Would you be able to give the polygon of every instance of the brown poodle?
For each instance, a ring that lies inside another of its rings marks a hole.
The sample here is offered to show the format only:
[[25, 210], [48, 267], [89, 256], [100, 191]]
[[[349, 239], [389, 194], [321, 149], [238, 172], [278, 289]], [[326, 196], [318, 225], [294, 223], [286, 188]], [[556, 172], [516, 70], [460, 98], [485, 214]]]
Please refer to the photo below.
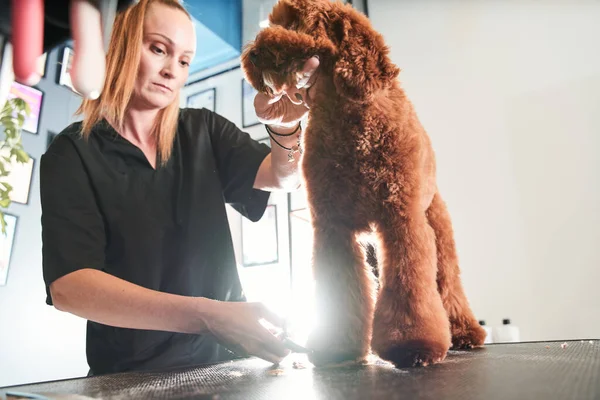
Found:
[[[397, 79], [400, 70], [390, 61], [384, 39], [372, 27], [368, 19], [348, 5], [321, 0], [279, 0], [269, 17], [270, 23], [242, 53], [242, 67], [249, 82], [259, 91], [279, 93], [284, 85], [294, 85], [305, 60], [315, 55], [320, 59], [318, 77], [309, 92], [309, 122], [302, 136], [303, 155], [301, 163], [314, 229], [313, 270], [316, 285], [317, 325], [309, 339], [308, 347], [316, 350], [310, 359], [315, 365], [364, 360], [370, 351], [400, 367], [432, 364], [444, 359], [449, 348], [469, 348], [483, 345], [485, 333], [472, 313], [462, 287], [450, 217], [437, 189], [435, 160], [430, 140]], [[365, 259], [365, 250], [356, 237], [372, 232], [376, 240], [379, 269], [379, 289]]]

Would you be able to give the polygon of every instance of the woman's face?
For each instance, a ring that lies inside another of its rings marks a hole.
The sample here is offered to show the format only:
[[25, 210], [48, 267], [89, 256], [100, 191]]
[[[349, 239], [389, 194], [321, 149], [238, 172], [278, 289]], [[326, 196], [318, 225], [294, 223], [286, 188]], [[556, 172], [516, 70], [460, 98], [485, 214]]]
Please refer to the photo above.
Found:
[[179, 91], [183, 86], [188, 76], [188, 69], [196, 48], [196, 39], [193, 25], [189, 17], [181, 11], [165, 5], [154, 3], [147, 10], [144, 25], [144, 32], [139, 69], [131, 102], [132, 107], [139, 109], [163, 109], [175, 101], [179, 101]]

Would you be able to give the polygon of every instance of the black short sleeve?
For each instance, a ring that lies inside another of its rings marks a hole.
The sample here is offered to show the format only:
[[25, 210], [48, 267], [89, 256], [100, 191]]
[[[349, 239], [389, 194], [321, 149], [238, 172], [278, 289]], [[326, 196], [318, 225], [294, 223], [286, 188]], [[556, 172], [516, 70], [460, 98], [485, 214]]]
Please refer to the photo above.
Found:
[[52, 304], [49, 287], [52, 282], [61, 277], [77, 270], [85, 268], [102, 269], [104, 264], [106, 238], [104, 224], [95, 199], [90, 181], [72, 138], [60, 134], [53, 142], [48, 151], [41, 157], [40, 168], [40, 190], [42, 214], [43, 274], [47, 292], [47, 304]]
[[223, 117], [213, 112], [207, 112], [207, 122], [219, 174], [223, 187], [225, 201], [230, 204], [243, 215], [253, 221], [258, 221], [262, 216], [266, 208], [270, 193], [253, 188], [257, 172], [262, 162], [270, 152], [269, 147], [254, 140], [246, 133], [242, 131], [234, 124]]

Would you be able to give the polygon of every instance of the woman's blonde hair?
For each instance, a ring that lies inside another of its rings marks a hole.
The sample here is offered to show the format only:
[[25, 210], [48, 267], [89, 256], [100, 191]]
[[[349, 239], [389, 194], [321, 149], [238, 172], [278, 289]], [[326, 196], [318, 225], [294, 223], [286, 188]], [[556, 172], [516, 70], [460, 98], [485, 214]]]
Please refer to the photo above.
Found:
[[[146, 13], [150, 5], [154, 3], [162, 4], [182, 11], [191, 18], [187, 11], [178, 0], [141, 0], [136, 4], [116, 16], [114, 24], [109, 47], [106, 57], [106, 74], [101, 96], [95, 100], [84, 99], [76, 114], [84, 116], [82, 127], [82, 136], [87, 139], [93, 127], [104, 118], [119, 129], [123, 128], [124, 117], [130, 101], [134, 88], [139, 66], [144, 32], [143, 30]], [[178, 96], [170, 105], [159, 111], [151, 133], [156, 137], [159, 161], [164, 165], [170, 158], [177, 127], [179, 112]]]

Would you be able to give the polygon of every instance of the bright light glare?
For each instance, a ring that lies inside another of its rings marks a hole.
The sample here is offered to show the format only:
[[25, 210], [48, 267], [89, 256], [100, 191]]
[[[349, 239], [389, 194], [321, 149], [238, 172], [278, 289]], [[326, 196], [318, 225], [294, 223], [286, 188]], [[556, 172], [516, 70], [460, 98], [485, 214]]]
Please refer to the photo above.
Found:
[[292, 340], [300, 345], [305, 345], [311, 330], [315, 326], [314, 305], [314, 283], [311, 265], [312, 231], [310, 223], [303, 219], [292, 216], [292, 250], [294, 267], [292, 287], [290, 290], [290, 281], [289, 266], [284, 257], [280, 258], [280, 263], [272, 265], [245, 268], [238, 264], [238, 270], [246, 298], [250, 302], [261, 302], [274, 313], [286, 319], [288, 332]]

